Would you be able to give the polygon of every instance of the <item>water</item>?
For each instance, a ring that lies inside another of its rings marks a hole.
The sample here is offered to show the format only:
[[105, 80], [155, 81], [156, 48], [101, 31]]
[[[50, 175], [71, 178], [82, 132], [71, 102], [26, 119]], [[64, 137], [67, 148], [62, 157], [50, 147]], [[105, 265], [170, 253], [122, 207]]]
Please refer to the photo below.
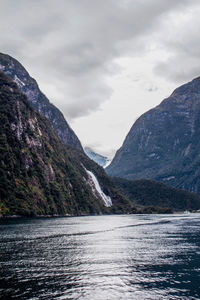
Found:
[[112, 205], [112, 201], [109, 195], [108, 197], [103, 191], [100, 186], [98, 181], [96, 177], [92, 172], [87, 170], [88, 169], [85, 169], [88, 174], [90, 177], [95, 187], [95, 191], [96, 190], [103, 201], [105, 206], [107, 207], [111, 207]]
[[191, 214], [189, 215], [136, 215], [102, 216], [44, 219], [20, 219], [0, 221], [0, 291], [1, 299], [84, 299], [90, 300], [143, 299], [200, 299], [200, 214]]

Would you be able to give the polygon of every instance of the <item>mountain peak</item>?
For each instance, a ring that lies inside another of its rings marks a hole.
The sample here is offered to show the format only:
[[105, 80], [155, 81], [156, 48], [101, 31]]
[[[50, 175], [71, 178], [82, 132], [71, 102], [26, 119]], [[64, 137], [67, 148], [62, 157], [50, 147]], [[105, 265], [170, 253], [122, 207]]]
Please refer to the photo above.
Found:
[[196, 77], [198, 78], [195, 78], [191, 81], [182, 85], [174, 90], [171, 96], [186, 95], [196, 94], [200, 94], [200, 77]]
[[174, 91], [171, 96], [163, 100], [160, 105], [142, 115], [133, 125], [122, 146], [117, 152], [112, 162], [107, 168], [108, 175], [117, 176], [129, 179], [139, 179], [143, 178], [161, 181], [175, 187], [186, 189], [190, 191], [200, 193], [200, 172], [199, 168], [200, 160], [200, 142], [199, 138], [200, 134], [200, 76], [190, 82], [181, 86]]
[[28, 98], [28, 99], [36, 110], [43, 114], [47, 118], [48, 118], [50, 122], [52, 127], [60, 139], [63, 143], [63, 144], [71, 146], [83, 151], [82, 146], [78, 138], [65, 119], [63, 115], [59, 110], [59, 109], [54, 106], [40, 90], [38, 85], [36, 81], [32, 78], [26, 70], [17, 60], [10, 56], [6, 54], [0, 53], [0, 70], [4, 73], [14, 81], [15, 81], [19, 88]]
[[81, 151], [73, 147], [64, 145], [56, 135], [49, 122], [44, 116], [36, 111], [27, 99], [26, 95], [20, 91], [16, 83], [0, 71], [0, 118], [1, 122], [0, 131], [0, 143], [1, 147], [0, 156], [0, 215], [24, 215], [28, 216], [41, 215], [67, 215], [98, 214], [116, 212], [125, 212], [131, 209], [130, 203], [121, 194], [117, 192], [113, 184], [102, 168], [92, 161]]

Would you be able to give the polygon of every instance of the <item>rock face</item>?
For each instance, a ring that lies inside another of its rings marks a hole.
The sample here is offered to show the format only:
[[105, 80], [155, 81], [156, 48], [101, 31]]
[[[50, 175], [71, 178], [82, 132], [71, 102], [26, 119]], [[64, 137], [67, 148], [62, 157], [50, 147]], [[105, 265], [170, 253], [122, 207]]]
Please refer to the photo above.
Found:
[[[130, 204], [116, 189], [114, 185], [101, 167], [92, 161], [81, 151], [73, 147], [65, 146], [56, 135], [51, 126], [48, 120], [39, 113], [35, 111], [27, 99], [26, 95], [21, 92], [15, 83], [4, 74], [0, 72], [0, 120], [1, 124], [0, 129], [0, 215], [13, 215], [13, 214], [30, 216], [39, 215], [64, 215], [68, 214], [73, 215], [128, 212], [130, 208]], [[87, 171], [94, 175], [98, 183], [99, 192], [91, 181]], [[110, 207], [105, 206], [105, 196], [112, 200]]]
[[117, 152], [113, 160], [107, 169], [107, 173], [112, 176], [116, 176], [131, 179], [139, 179], [141, 178], [152, 179], [166, 183], [172, 186], [200, 194], [200, 125], [200, 77], [176, 89], [169, 98], [165, 99], [161, 104], [141, 116], [132, 127], [125, 140], [122, 146]]
[[28, 98], [28, 99], [36, 110], [43, 114], [47, 118], [48, 118], [50, 122], [52, 127], [58, 136], [65, 145], [69, 145], [83, 151], [80, 141], [68, 124], [65, 119], [63, 115], [54, 105], [50, 103], [46, 96], [41, 92], [36, 81], [32, 78], [30, 76], [23, 66], [16, 60], [8, 55], [0, 53], [0, 70], [3, 72], [13, 80], [15, 81], [19, 88]]
[[84, 150], [88, 157], [94, 161], [99, 165], [103, 167], [104, 167], [111, 161], [106, 157], [101, 155], [95, 152], [90, 148], [89, 147], [85, 147]]

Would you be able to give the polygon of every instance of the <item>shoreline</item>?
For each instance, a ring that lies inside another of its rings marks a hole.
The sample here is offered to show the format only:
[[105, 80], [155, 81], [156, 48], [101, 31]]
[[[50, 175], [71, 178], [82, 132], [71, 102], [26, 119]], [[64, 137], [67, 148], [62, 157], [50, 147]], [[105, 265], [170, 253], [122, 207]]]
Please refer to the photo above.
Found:
[[59, 218], [76, 217], [95, 216], [101, 216], [106, 215], [104, 216], [121, 215], [183, 215], [196, 214], [200, 213], [199, 211], [194, 211], [185, 213], [185, 211], [176, 211], [178, 212], [166, 213], [139, 213], [133, 214], [135, 213], [130, 213], [124, 214], [126, 213], [114, 214], [90, 214], [72, 215], [69, 214], [65, 215], [42, 215], [30, 216], [12, 215], [4, 216], [0, 215], [0, 220], [11, 219], [20, 219], [24, 218], [28, 219], [53, 218]]

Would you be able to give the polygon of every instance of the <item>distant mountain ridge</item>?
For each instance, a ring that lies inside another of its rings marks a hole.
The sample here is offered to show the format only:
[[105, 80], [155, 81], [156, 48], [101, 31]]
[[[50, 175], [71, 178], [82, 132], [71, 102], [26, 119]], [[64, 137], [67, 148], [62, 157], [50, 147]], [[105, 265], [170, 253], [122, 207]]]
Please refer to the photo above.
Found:
[[111, 161], [106, 157], [104, 156], [99, 154], [94, 151], [89, 147], [85, 147], [84, 149], [85, 153], [89, 156], [88, 157], [94, 161], [99, 165], [103, 167], [104, 167]]
[[[0, 54], [0, 80], [0, 120], [2, 125], [0, 129], [0, 214], [16, 214], [29, 216], [40, 215], [74, 215], [112, 213], [120, 213], [165, 212], [159, 208], [143, 210], [130, 203], [117, 189], [110, 178], [105, 174], [104, 170], [88, 157], [84, 152], [80, 142], [65, 120], [61, 112], [41, 93], [35, 80], [31, 78], [21, 64], [8, 55]], [[131, 144], [132, 136], [128, 137], [128, 145], [122, 153], [121, 158], [125, 159], [125, 167], [117, 166], [117, 172], [125, 171], [125, 176], [130, 176], [140, 168], [139, 176], [143, 173], [147, 179], [150, 173], [158, 175], [154, 179], [176, 185], [178, 181], [179, 187], [198, 192], [199, 182], [199, 167], [198, 150], [200, 145], [198, 140], [199, 134], [200, 111], [198, 106], [199, 96], [198, 90], [200, 79], [197, 83], [193, 81], [189, 90], [183, 86], [177, 90], [159, 106], [149, 112], [151, 116], [138, 118], [139, 127], [137, 134], [133, 136], [138, 138], [140, 143], [133, 160], [131, 153], [135, 146]], [[175, 138], [173, 157], [169, 156], [173, 138], [170, 139], [169, 130]], [[157, 124], [163, 124], [168, 125], [165, 136], [162, 126], [158, 127]], [[154, 148], [158, 137], [160, 137], [160, 147]], [[162, 173], [165, 167], [173, 171]], [[184, 106], [183, 104], [186, 98], [190, 100]], [[176, 124], [178, 118], [178, 125], [182, 127], [182, 132]], [[131, 171], [132, 163], [136, 164]], [[191, 139], [188, 145], [188, 135]], [[153, 185], [157, 190], [158, 184]], [[146, 148], [152, 147], [151, 151]], [[140, 159], [138, 163], [136, 159]]]
[[170, 97], [161, 102], [161, 104], [142, 115], [133, 125], [126, 138], [122, 146], [117, 152], [113, 160], [106, 170], [109, 175], [131, 179], [142, 179], [140, 178], [152, 179], [166, 183], [172, 186], [200, 194], [200, 98], [200, 76], [190, 82], [179, 87], [172, 93]]
[[74, 132], [68, 124], [60, 110], [54, 106], [40, 90], [37, 83], [29, 74], [25, 69], [17, 60], [6, 54], [0, 53], [0, 70], [3, 72], [13, 80], [15, 81], [19, 88], [23, 93], [27, 95], [28, 99], [36, 110], [42, 113], [45, 117], [49, 119], [52, 127], [58, 136], [65, 145], [69, 145], [78, 149], [83, 150], [82, 146], [78, 138]]
[[167, 185], [163, 183], [151, 180], [142, 179], [138, 180], [129, 180], [122, 178], [117, 177], [113, 177], [112, 179], [118, 189], [124, 195], [131, 201], [136, 205], [147, 206], [152, 206], [156, 207], [157, 206], [163, 208], [170, 208], [175, 211], [196, 210], [200, 210], [200, 196], [194, 193], [191, 193], [187, 191], [174, 188]]

